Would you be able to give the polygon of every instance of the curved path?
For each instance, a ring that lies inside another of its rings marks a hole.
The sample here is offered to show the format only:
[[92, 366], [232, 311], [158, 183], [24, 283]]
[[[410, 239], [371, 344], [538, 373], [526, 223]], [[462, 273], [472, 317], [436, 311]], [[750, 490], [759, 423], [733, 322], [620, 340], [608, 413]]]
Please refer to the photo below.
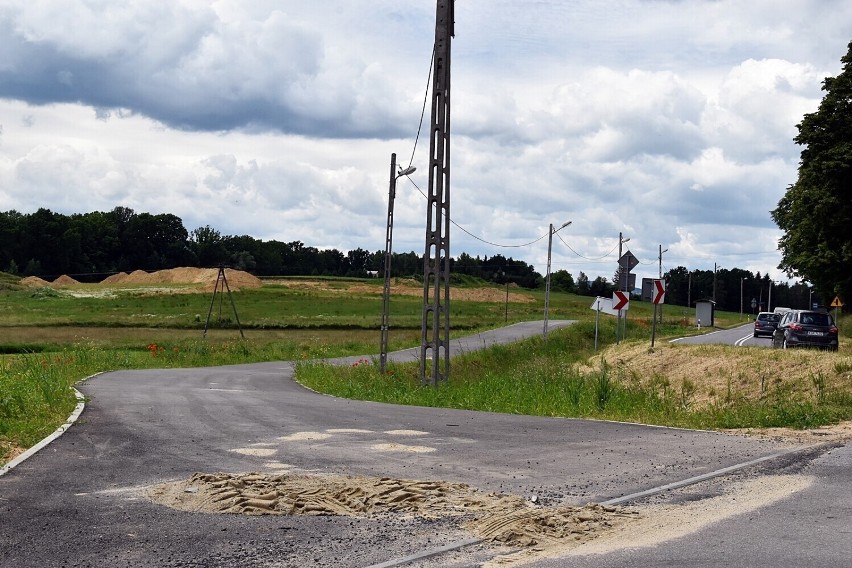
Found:
[[[463, 482], [483, 489], [538, 496], [546, 502], [581, 503], [611, 499], [771, 454], [780, 449], [775, 443], [711, 433], [617, 423], [401, 406], [339, 399], [315, 393], [292, 381], [293, 364], [281, 362], [209, 368], [110, 372], [96, 376], [79, 387], [89, 400], [80, 420], [59, 439], [0, 478], [0, 566], [215, 566], [367, 566], [404, 556], [442, 542], [466, 538], [445, 522], [404, 519], [391, 523], [370, 518], [241, 516], [178, 512], [149, 502], [141, 492], [148, 485], [187, 478], [195, 472], [309, 471]], [[541, 322], [532, 322], [456, 341], [453, 349], [466, 350], [541, 333]], [[411, 351], [392, 354], [393, 358], [412, 358]], [[552, 329], [571, 322], [551, 322]]]

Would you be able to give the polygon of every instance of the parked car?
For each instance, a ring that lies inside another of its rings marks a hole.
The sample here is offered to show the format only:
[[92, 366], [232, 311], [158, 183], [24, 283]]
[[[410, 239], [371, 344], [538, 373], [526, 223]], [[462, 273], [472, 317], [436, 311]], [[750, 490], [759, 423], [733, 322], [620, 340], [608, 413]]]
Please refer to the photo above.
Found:
[[777, 348], [808, 347], [817, 347], [836, 351], [838, 347], [838, 330], [831, 315], [825, 311], [803, 310], [791, 310], [783, 315], [773, 334], [773, 347]]
[[762, 336], [772, 337], [777, 326], [782, 316], [782, 314], [770, 312], [760, 312], [755, 319], [753, 336], [756, 338]]

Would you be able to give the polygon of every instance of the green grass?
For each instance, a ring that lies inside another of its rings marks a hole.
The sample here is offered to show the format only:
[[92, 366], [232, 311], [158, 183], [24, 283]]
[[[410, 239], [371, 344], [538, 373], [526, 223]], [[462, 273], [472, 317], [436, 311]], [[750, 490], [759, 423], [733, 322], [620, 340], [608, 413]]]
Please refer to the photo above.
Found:
[[[0, 290], [0, 327], [32, 326], [135, 327], [155, 327], [177, 329], [204, 329], [210, 312], [210, 327], [236, 329], [238, 320], [243, 329], [377, 329], [381, 323], [382, 287], [373, 285], [374, 291], [351, 294], [345, 292], [345, 283], [340, 282], [341, 290], [338, 294], [308, 289], [302, 290], [271, 284], [258, 289], [246, 289], [232, 293], [237, 316], [226, 295], [200, 292], [161, 294], [152, 293], [153, 286], [111, 289], [109, 296], [93, 296], [92, 287], [63, 289], [41, 288], [17, 290]], [[498, 320], [494, 303], [456, 301], [451, 304], [454, 329], [468, 330], [491, 324]], [[423, 298], [416, 296], [394, 296], [392, 300], [393, 326], [404, 329], [420, 329]], [[513, 305], [513, 322], [529, 314], [526, 310], [515, 310]], [[499, 316], [503, 316], [503, 306], [499, 305]]]
[[80, 343], [53, 351], [0, 356], [0, 464], [12, 446], [29, 447], [58, 427], [71, 413], [77, 401], [70, 387], [80, 380], [101, 371], [128, 369], [195, 367], [278, 360], [300, 360], [364, 354], [378, 349], [364, 340], [375, 340], [375, 334], [356, 336], [335, 332], [324, 336], [306, 335], [285, 340], [262, 343], [238, 340], [193, 339], [161, 342], [153, 341], [123, 348], [107, 348], [91, 343]]
[[[418, 364], [389, 364], [387, 376], [380, 376], [374, 364], [359, 364], [343, 369], [307, 360], [297, 365], [297, 380], [316, 390], [347, 398], [430, 407], [443, 407], [530, 415], [590, 418], [704, 429], [784, 426], [798, 428], [809, 428], [852, 418], [852, 388], [819, 393], [819, 389], [791, 389], [781, 384], [758, 400], [720, 394], [712, 404], [695, 408], [691, 403], [695, 386], [687, 381], [678, 392], [664, 387], [664, 383], [646, 384], [617, 375], [606, 363], [592, 373], [580, 374], [577, 365], [593, 355], [594, 325], [590, 321], [551, 333], [548, 341], [533, 338], [517, 344], [493, 347], [481, 352], [469, 353], [451, 361], [451, 380], [434, 388], [419, 384]], [[614, 333], [612, 322], [602, 326], [605, 333]], [[801, 394], [809, 390], [815, 394]]]
[[[690, 392], [639, 385], [605, 367], [582, 376], [575, 368], [594, 354], [594, 298], [551, 293], [549, 318], [581, 320], [575, 327], [551, 331], [547, 343], [540, 338], [463, 355], [451, 362], [451, 381], [434, 389], [419, 386], [417, 365], [389, 365], [389, 375], [379, 377], [375, 365], [361, 364], [340, 369], [309, 362], [321, 358], [378, 353], [382, 282], [375, 280], [333, 279], [329, 290], [296, 289], [271, 283], [259, 289], [234, 292], [233, 296], [247, 340], [240, 341], [228, 298], [217, 299], [206, 340], [201, 336], [211, 299], [211, 293], [150, 294], [144, 287], [116, 289], [113, 296], [75, 297], [81, 289], [19, 289], [14, 278], [0, 279], [0, 464], [13, 447], [29, 447], [64, 421], [76, 403], [69, 386], [96, 372], [122, 369], [205, 366], [276, 360], [298, 360], [298, 379], [317, 390], [355, 399], [533, 415], [599, 418], [703, 428], [783, 425], [806, 427], [849, 418], [850, 398], [847, 390], [820, 387], [820, 378], [813, 379], [812, 398], [777, 390], [756, 402], [721, 394], [714, 406], [698, 409], [690, 405]], [[545, 293], [512, 288], [510, 293], [526, 295], [531, 301], [510, 303], [452, 300], [452, 336], [467, 335], [513, 322], [541, 319]], [[420, 344], [422, 297], [394, 295], [391, 300], [391, 351]], [[697, 333], [685, 308], [666, 306], [657, 337]], [[627, 339], [643, 341], [650, 340], [651, 303], [631, 301]], [[615, 319], [601, 316], [600, 347], [615, 341]], [[744, 324], [742, 315], [717, 312], [717, 327]], [[834, 368], [839, 375], [852, 368], [848, 360], [838, 359]], [[362, 291], [349, 294], [347, 286], [355, 283]], [[844, 336], [850, 337], [850, 325], [840, 323]]]

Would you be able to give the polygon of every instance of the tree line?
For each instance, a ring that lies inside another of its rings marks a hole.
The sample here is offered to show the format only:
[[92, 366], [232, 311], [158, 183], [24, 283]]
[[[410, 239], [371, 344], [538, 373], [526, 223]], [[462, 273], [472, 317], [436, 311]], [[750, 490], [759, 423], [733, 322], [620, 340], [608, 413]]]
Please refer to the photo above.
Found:
[[[22, 276], [38, 276], [50, 280], [65, 273], [81, 281], [98, 281], [111, 274], [139, 270], [153, 271], [183, 266], [210, 267], [225, 265], [261, 276], [326, 276], [353, 277], [384, 276], [384, 252], [355, 249], [344, 253], [335, 249], [318, 249], [300, 242], [263, 241], [247, 235], [227, 236], [208, 225], [188, 231], [179, 217], [171, 214], [137, 213], [127, 207], [117, 207], [111, 211], [66, 215], [43, 208], [29, 215], [14, 211], [0, 212], [0, 266], [4, 271]], [[720, 310], [739, 311], [742, 300], [744, 312], [750, 313], [768, 305], [771, 286], [772, 306], [805, 307], [812, 300], [810, 290], [803, 284], [772, 283], [767, 276], [738, 269], [713, 271], [689, 270], [678, 266], [664, 275], [667, 282], [667, 303], [688, 306], [701, 299], [715, 299]], [[500, 255], [481, 257], [462, 253], [450, 262], [453, 278], [463, 275], [500, 285], [515, 285], [530, 289], [544, 289], [545, 277], [525, 262]], [[575, 277], [565, 269], [551, 273], [551, 290], [590, 296], [611, 296], [616, 285], [601, 276], [591, 279], [582, 271]], [[395, 277], [423, 278], [423, 255], [412, 252], [392, 254], [392, 272]], [[756, 303], [755, 309], [750, 308], [752, 298]], [[825, 298], [813, 298], [823, 304]]]

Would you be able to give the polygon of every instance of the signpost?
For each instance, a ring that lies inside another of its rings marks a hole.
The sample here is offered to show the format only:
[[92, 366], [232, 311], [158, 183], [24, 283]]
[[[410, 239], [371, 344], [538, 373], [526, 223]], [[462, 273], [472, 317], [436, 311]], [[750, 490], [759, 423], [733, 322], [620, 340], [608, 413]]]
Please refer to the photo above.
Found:
[[654, 280], [654, 294], [653, 298], [654, 310], [654, 314], [652, 326], [652, 330], [651, 347], [653, 348], [655, 343], [655, 339], [657, 319], [657, 315], [658, 305], [664, 304], [665, 294], [665, 280]]
[[[629, 293], [618, 290], [613, 292], [612, 305], [612, 309], [617, 312], [616, 340], [617, 344], [620, 342], [619, 328], [624, 317], [621, 311], [626, 311], [629, 307]], [[625, 336], [626, 334], [626, 321], [625, 323]]]
[[836, 296], [831, 304], [831, 307], [835, 308], [835, 315], [834, 317], [835, 321], [835, 325], [837, 325], [839, 320], [838, 319], [838, 312], [840, 308], [844, 306], [844, 304], [838, 296]]
[[[621, 293], [625, 294], [628, 301], [630, 292], [635, 288], [635, 275], [630, 272], [639, 264], [639, 260], [629, 250], [620, 255], [618, 262], [618, 289], [617, 293]], [[616, 333], [617, 344], [621, 335], [626, 337], [627, 324], [626, 315], [622, 313], [620, 308], [617, 322]], [[617, 302], [614, 296], [613, 305]], [[622, 325], [624, 331], [621, 333]]]

